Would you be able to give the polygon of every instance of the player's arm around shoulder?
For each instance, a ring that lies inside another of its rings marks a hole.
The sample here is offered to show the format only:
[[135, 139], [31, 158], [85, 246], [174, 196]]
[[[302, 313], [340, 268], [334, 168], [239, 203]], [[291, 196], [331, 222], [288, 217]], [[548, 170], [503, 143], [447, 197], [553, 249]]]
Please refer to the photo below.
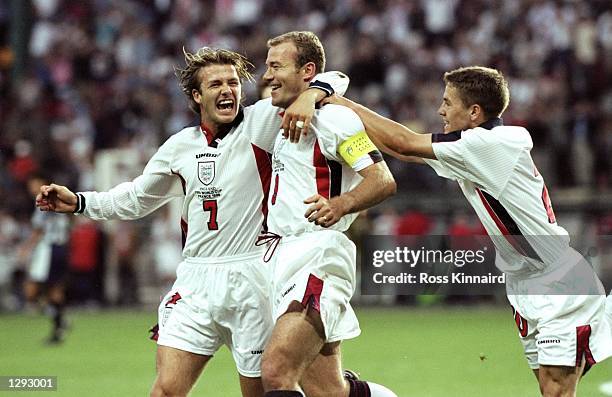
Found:
[[354, 111], [359, 117], [363, 123], [368, 135], [387, 153], [403, 161], [416, 162], [420, 162], [415, 157], [421, 158], [436, 159], [432, 144], [432, 135], [428, 133], [419, 133], [415, 132], [401, 124], [378, 114], [372, 110], [347, 98], [333, 95], [324, 100], [323, 103], [342, 105], [347, 107]]

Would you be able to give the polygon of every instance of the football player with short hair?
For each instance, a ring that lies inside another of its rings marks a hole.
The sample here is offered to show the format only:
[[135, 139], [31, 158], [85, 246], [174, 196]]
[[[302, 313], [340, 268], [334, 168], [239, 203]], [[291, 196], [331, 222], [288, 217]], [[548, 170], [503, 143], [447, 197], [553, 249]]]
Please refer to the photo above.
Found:
[[[204, 47], [194, 53], [185, 53], [186, 66], [177, 70], [181, 88], [189, 100], [189, 107], [200, 116], [200, 125], [186, 128], [171, 136], [150, 159], [142, 174], [133, 181], [123, 183], [106, 192], [72, 192], [65, 187], [53, 184], [42, 187], [36, 203], [42, 210], [82, 214], [95, 220], [116, 219], [130, 220], [144, 217], [174, 198], [183, 198], [181, 225], [185, 240], [183, 252], [184, 261], [179, 264], [175, 284], [159, 306], [159, 320], [157, 360], [157, 375], [151, 396], [182, 396], [187, 395], [207, 363], [223, 343], [229, 347], [237, 367], [242, 393], [245, 397], [260, 397], [263, 393], [260, 375], [261, 355], [273, 325], [267, 290], [269, 273], [261, 263], [262, 248], [255, 246], [258, 235], [266, 229], [267, 197], [271, 171], [269, 156], [273, 142], [281, 126], [283, 109], [273, 106], [268, 98], [246, 108], [241, 107], [242, 81], [251, 79], [249, 62], [240, 54], [227, 50]], [[319, 88], [306, 91], [300, 99], [304, 103], [303, 108], [314, 112], [314, 104], [332, 90], [332, 86], [324, 81], [326, 76], [319, 76], [311, 85]], [[326, 79], [344, 93], [349, 80], [343, 75], [331, 72]], [[306, 112], [302, 114], [287, 111], [302, 122], [311, 116]]]
[[[270, 235], [266, 260], [270, 260], [272, 279], [271, 298], [275, 327], [262, 359], [262, 377], [267, 397], [303, 397], [302, 388], [307, 396], [375, 397], [396, 396], [389, 389], [373, 383], [343, 378], [339, 345], [342, 340], [353, 338], [361, 334], [358, 321], [349, 302], [354, 292], [356, 280], [355, 245], [343, 234], [361, 210], [371, 207], [395, 193], [396, 184], [380, 153], [365, 134], [364, 126], [354, 112], [344, 106], [328, 105], [316, 111], [309, 126], [299, 120], [292, 127], [302, 130], [310, 127], [310, 133], [298, 143], [292, 143], [281, 134], [276, 137], [272, 159], [272, 181], [268, 202]], [[290, 32], [268, 41], [267, 69], [263, 77], [271, 88], [272, 105], [287, 108], [306, 89], [311, 78], [325, 69], [325, 54], [318, 37], [311, 32]]]
[[501, 116], [509, 102], [508, 84], [500, 72], [486, 67], [472, 66], [450, 71], [444, 74], [445, 89], [441, 105], [438, 111], [444, 122], [444, 134], [419, 134], [346, 98], [330, 97], [329, 102], [348, 106], [360, 116], [370, 137], [385, 151], [403, 160], [425, 163], [431, 166], [438, 175], [457, 181], [468, 201], [474, 209], [495, 245], [497, 254], [496, 266], [506, 274], [506, 287], [528, 363], [537, 377], [542, 395], [548, 396], [575, 396], [578, 380], [590, 366], [612, 355], [612, 328], [605, 314], [605, 293], [598, 278], [584, 258], [570, 246], [568, 232], [557, 223], [547, 188], [530, 154], [533, 144], [529, 131], [522, 127], [504, 125]]

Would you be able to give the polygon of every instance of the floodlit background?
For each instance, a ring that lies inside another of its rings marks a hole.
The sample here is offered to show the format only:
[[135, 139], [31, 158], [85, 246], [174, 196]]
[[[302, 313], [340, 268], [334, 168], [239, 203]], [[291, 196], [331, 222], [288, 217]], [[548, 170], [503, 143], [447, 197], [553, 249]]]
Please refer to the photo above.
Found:
[[[148, 326], [155, 323], [155, 306], [172, 281], [174, 267], [180, 260], [179, 202], [136, 222], [93, 223], [77, 217], [72, 222], [69, 296], [71, 330], [64, 345], [51, 348], [42, 345], [48, 322], [25, 304], [20, 287], [26, 264], [16, 262], [16, 249], [29, 235], [33, 202], [26, 189], [27, 178], [40, 173], [75, 190], [104, 190], [138, 175], [159, 144], [183, 127], [197, 123], [176, 83], [172, 67], [182, 63], [182, 47], [193, 52], [203, 45], [229, 48], [245, 54], [256, 66], [256, 76], [263, 74], [267, 39], [290, 30], [312, 30], [320, 36], [327, 52], [328, 70], [342, 70], [352, 78], [348, 96], [418, 131], [438, 132], [442, 127], [437, 111], [443, 89], [442, 72], [459, 66], [476, 64], [499, 68], [511, 84], [511, 104], [504, 116], [506, 124], [521, 124], [531, 131], [535, 146], [532, 155], [546, 180], [558, 220], [583, 247], [596, 246], [594, 262], [603, 280], [612, 280], [611, 239], [603, 237], [612, 233], [612, 4], [607, 0], [578, 1], [564, 0], [360, 0], [209, 0], [6, 0], [0, 1], [0, 339], [0, 375], [59, 375], [59, 395], [144, 395], [154, 379], [154, 344], [146, 340]], [[345, 365], [363, 373], [364, 377], [390, 386], [401, 396], [498, 396], [537, 395], [537, 386], [523, 358], [509, 307], [502, 296], [464, 299], [442, 296], [409, 298], [394, 295], [392, 288], [383, 296], [354, 296], [364, 332], [360, 338], [345, 344]], [[455, 184], [439, 179], [431, 169], [387, 159], [399, 185], [398, 195], [360, 217], [350, 233], [356, 241], [366, 235], [479, 235], [483, 230]], [[237, 377], [225, 350], [208, 366], [194, 395], [238, 396]], [[584, 380], [581, 389], [583, 396], [603, 396], [606, 382], [612, 382], [612, 363], [597, 366]], [[259, 98], [256, 84], [244, 86], [248, 104]]]

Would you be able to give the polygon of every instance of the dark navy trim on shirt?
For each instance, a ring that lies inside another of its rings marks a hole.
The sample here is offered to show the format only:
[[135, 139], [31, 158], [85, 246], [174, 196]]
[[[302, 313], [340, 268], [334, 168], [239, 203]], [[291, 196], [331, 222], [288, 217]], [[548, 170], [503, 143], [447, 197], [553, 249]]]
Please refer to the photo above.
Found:
[[[440, 133], [432, 134], [432, 143], [449, 142], [453, 142], [461, 139], [462, 130], [458, 130], [447, 133]], [[504, 125], [502, 119], [497, 117], [488, 120], [478, 126], [478, 127], [490, 130], [496, 127]]]

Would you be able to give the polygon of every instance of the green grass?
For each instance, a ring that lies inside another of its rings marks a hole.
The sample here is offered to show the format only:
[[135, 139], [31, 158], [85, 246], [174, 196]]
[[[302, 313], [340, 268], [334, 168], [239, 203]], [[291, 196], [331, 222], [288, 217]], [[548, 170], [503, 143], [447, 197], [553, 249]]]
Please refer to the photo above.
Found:
[[[343, 344], [344, 366], [360, 372], [363, 378], [387, 385], [400, 396], [442, 397], [455, 396], [538, 396], [537, 385], [524, 359], [513, 321], [508, 310], [492, 308], [450, 309], [408, 309], [360, 309], [358, 313], [363, 331], [361, 337]], [[156, 321], [153, 309], [149, 312], [126, 312], [114, 311], [98, 313], [79, 312], [70, 314], [72, 329], [64, 345], [53, 347], [43, 346], [42, 341], [50, 326], [44, 317], [33, 315], [0, 315], [0, 375], [57, 375], [58, 391], [47, 395], [60, 396], [147, 396], [154, 377], [155, 344], [147, 339], [147, 328]], [[223, 348], [206, 369], [192, 396], [240, 396], [237, 375], [228, 350]], [[604, 396], [597, 391], [600, 384], [612, 380], [612, 359], [596, 366], [580, 385], [579, 396]], [[22, 392], [18, 393], [0, 392], [0, 395], [39, 396], [48, 394]], [[487, 357], [480, 360], [481, 352]]]

